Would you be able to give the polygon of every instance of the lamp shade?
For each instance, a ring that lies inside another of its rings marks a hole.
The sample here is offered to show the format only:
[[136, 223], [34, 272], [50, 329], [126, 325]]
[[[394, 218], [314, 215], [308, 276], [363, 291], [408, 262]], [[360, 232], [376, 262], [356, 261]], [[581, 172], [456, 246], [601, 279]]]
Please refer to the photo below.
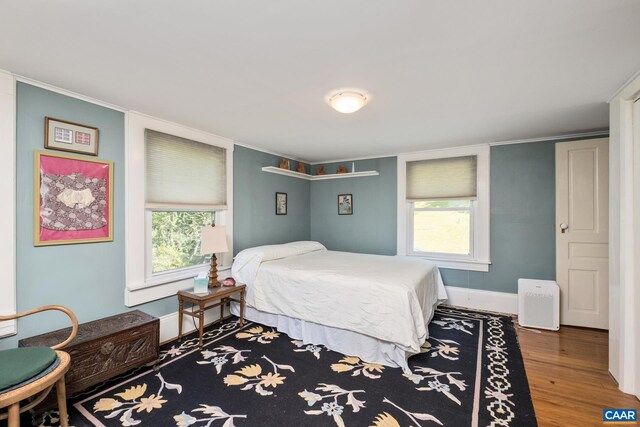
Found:
[[221, 226], [206, 226], [202, 228], [201, 237], [201, 244], [200, 255], [205, 255], [224, 252], [228, 251], [227, 241], [225, 227]]

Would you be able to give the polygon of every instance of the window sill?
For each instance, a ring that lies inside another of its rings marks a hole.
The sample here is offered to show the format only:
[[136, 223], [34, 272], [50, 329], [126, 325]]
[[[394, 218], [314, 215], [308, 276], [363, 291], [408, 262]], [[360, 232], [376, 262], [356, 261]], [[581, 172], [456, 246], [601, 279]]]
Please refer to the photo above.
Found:
[[[196, 268], [186, 269], [178, 272], [159, 275], [148, 280], [140, 284], [129, 284], [125, 289], [125, 305], [129, 307], [164, 298], [176, 295], [177, 291], [188, 289], [193, 287], [193, 278], [201, 272], [209, 272], [209, 266], [199, 266]], [[230, 267], [218, 267], [218, 273], [223, 277], [230, 273]]]
[[484, 272], [488, 272], [491, 261], [487, 260], [455, 259], [451, 259], [429, 258], [431, 257], [415, 254], [411, 254], [408, 256], [420, 258], [433, 262], [440, 268], [462, 270]]

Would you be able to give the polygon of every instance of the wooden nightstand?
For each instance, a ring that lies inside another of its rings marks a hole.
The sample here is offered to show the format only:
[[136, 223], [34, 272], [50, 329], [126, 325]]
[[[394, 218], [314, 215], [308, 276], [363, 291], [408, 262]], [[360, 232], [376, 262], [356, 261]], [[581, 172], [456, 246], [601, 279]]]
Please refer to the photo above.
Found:
[[[246, 285], [237, 285], [232, 287], [224, 287], [210, 288], [207, 294], [197, 294], [184, 290], [178, 292], [179, 310], [179, 331], [178, 340], [182, 338], [183, 315], [194, 317], [199, 319], [199, 349], [202, 349], [203, 343], [204, 314], [206, 310], [220, 306], [220, 321], [223, 320], [224, 305], [232, 301], [240, 303], [240, 326], [244, 325], [245, 291]], [[184, 301], [190, 302], [193, 305], [191, 311], [184, 311]], [[235, 294], [240, 294], [239, 300], [231, 297]], [[198, 308], [196, 311], [196, 304]]]

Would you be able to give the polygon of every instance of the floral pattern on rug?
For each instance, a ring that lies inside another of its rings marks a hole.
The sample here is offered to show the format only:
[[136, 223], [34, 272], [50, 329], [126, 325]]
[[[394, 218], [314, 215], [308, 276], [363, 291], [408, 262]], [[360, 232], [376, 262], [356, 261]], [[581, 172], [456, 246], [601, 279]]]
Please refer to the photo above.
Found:
[[281, 375], [278, 370], [285, 370], [295, 372], [294, 368], [291, 365], [277, 364], [272, 361], [266, 356], [261, 357], [272, 365], [272, 369], [269, 369], [266, 374], [263, 374], [263, 368], [258, 364], [248, 365], [235, 372], [235, 374], [227, 375], [224, 379], [224, 383], [228, 386], [236, 386], [243, 385], [242, 390], [253, 390], [261, 396], [268, 396], [273, 395], [273, 391], [266, 390], [268, 387], [275, 388], [279, 385], [283, 384], [286, 377]]
[[227, 413], [218, 406], [212, 406], [204, 404], [200, 404], [200, 408], [192, 409], [191, 413], [200, 412], [203, 414], [194, 416], [185, 413], [184, 411], [180, 414], [173, 417], [178, 427], [189, 426], [198, 423], [204, 423], [208, 427], [217, 425], [214, 421], [225, 421], [222, 423], [217, 423], [225, 427], [235, 427], [234, 419], [241, 419], [246, 418], [246, 415], [231, 415]]
[[[386, 398], [384, 398], [383, 403], [388, 403], [398, 410], [414, 423], [419, 426], [421, 425], [420, 421], [432, 421], [439, 425], [443, 425], [443, 423], [431, 414], [410, 412], [397, 405]], [[373, 424], [374, 427], [400, 427], [398, 420], [387, 412], [384, 412], [376, 417]]]
[[459, 343], [450, 339], [439, 339], [435, 337], [430, 337], [421, 347], [421, 353], [428, 353], [432, 357], [437, 357], [439, 356], [451, 360], [459, 360]]
[[[439, 308], [429, 328], [431, 336], [419, 353], [409, 359], [410, 372], [365, 361], [358, 357], [339, 354], [319, 345], [304, 343], [266, 326], [248, 322], [241, 328], [235, 320], [215, 325], [205, 331], [203, 349], [198, 350], [196, 335], [162, 346], [161, 362], [155, 369], [138, 370], [71, 399], [70, 424], [75, 427], [98, 425], [125, 427], [133, 426], [198, 426], [217, 427], [322, 425], [383, 427], [404, 426], [471, 426], [474, 419], [478, 426], [536, 426], [536, 420], [511, 318], [490, 314], [446, 308]], [[36, 422], [43, 427], [54, 426], [58, 412], [50, 411]]]
[[116, 417], [120, 415], [119, 421], [123, 427], [135, 426], [143, 422], [139, 419], [134, 418], [134, 410], [138, 417], [144, 418], [144, 412], [149, 413], [156, 409], [160, 409], [168, 401], [163, 398], [162, 392], [165, 388], [168, 390], [175, 390], [178, 394], [182, 393], [182, 385], [167, 383], [159, 372], [156, 376], [160, 381], [160, 385], [157, 392], [145, 396], [147, 389], [147, 384], [145, 383], [133, 386], [122, 392], [114, 394], [114, 398], [102, 398], [95, 403], [93, 408], [96, 413], [103, 411], [110, 412], [103, 417], [107, 419]]
[[248, 339], [248, 341], [256, 341], [262, 344], [268, 344], [281, 335], [273, 329], [267, 331], [266, 332], [262, 326], [257, 326], [243, 332], [237, 333], [235, 338], [244, 339]]
[[299, 348], [292, 350], [295, 352], [309, 352], [313, 354], [315, 358], [319, 360], [321, 351], [326, 350], [323, 346], [319, 345], [307, 344], [306, 345], [301, 341], [297, 340], [293, 340], [290, 342]]
[[321, 402], [325, 399], [329, 399], [323, 402], [319, 409], [304, 410], [304, 413], [308, 415], [326, 415], [332, 417], [337, 426], [345, 426], [342, 416], [345, 406], [350, 406], [353, 413], [357, 413], [361, 409], [365, 407], [365, 401], [358, 400], [355, 396], [356, 393], [365, 393], [365, 390], [346, 390], [336, 385], [320, 383], [314, 390], [323, 394], [321, 394], [305, 390], [297, 394], [306, 401], [309, 406], [313, 406], [317, 403]]
[[461, 401], [453, 394], [454, 392], [451, 386], [455, 386], [459, 391], [465, 391], [467, 387], [465, 381], [455, 378], [456, 375], [461, 375], [461, 372], [441, 372], [431, 368], [418, 366], [414, 366], [412, 374], [402, 374], [404, 376], [415, 384], [421, 384], [423, 380], [428, 384], [424, 387], [416, 387], [416, 390], [421, 391], [435, 391], [439, 393], [443, 393], [445, 396], [459, 405], [461, 405]]
[[375, 379], [381, 378], [381, 376], [376, 373], [382, 373], [385, 368], [383, 365], [374, 363], [362, 362], [358, 357], [352, 356], [345, 356], [337, 363], [331, 365], [331, 369], [336, 372], [342, 373], [343, 372], [351, 372], [351, 376], [357, 376], [361, 374], [368, 378]]
[[224, 365], [228, 362], [230, 357], [233, 364], [237, 364], [246, 360], [246, 357], [241, 354], [244, 352], [249, 352], [252, 350], [239, 350], [229, 346], [222, 346], [214, 348], [215, 351], [206, 350], [201, 352], [203, 358], [207, 360], [203, 361], [198, 361], [197, 363], [202, 365], [209, 364], [214, 364], [217, 375], [220, 374]]

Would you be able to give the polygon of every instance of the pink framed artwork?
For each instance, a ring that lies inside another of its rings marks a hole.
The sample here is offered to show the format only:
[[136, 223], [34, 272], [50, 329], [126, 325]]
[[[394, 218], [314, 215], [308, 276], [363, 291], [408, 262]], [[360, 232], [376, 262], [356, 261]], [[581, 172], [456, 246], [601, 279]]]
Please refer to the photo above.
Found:
[[34, 246], [103, 242], [113, 240], [113, 161], [96, 160], [75, 156], [35, 151], [34, 199]]

